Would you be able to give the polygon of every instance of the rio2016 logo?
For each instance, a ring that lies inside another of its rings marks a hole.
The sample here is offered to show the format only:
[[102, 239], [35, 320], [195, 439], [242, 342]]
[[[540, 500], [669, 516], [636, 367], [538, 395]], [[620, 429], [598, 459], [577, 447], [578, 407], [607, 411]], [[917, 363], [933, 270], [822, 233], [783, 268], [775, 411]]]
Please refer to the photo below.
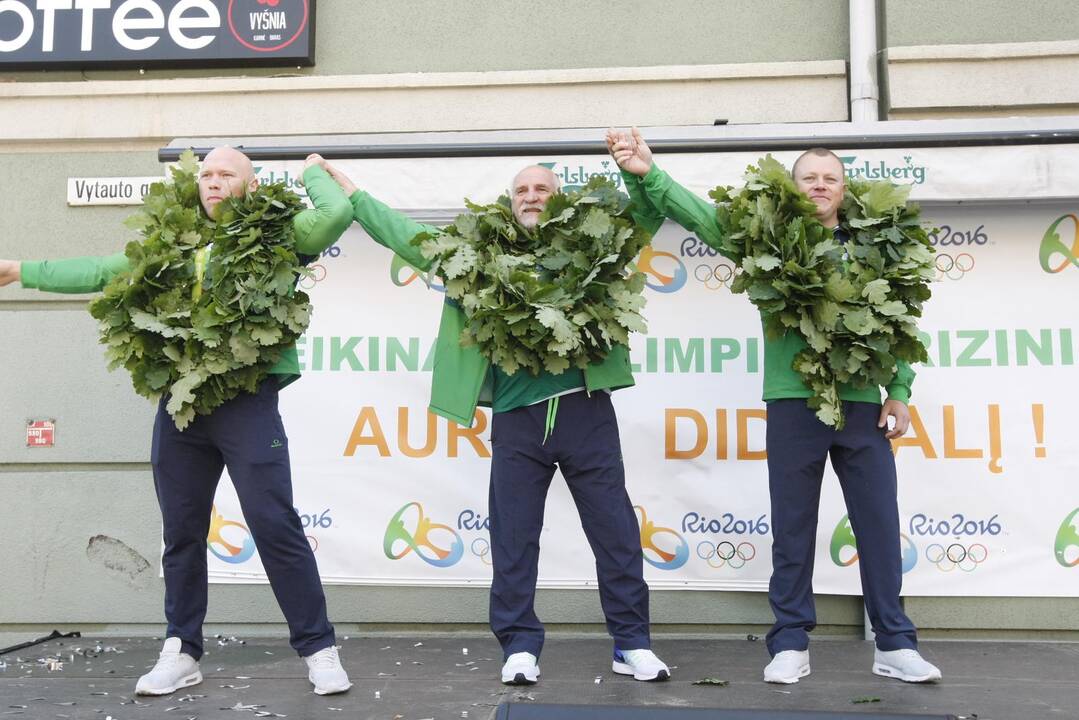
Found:
[[460, 561], [464, 553], [464, 544], [459, 534], [450, 526], [433, 522], [425, 515], [422, 505], [418, 502], [412, 501], [401, 507], [389, 522], [384, 535], [384, 553], [390, 560], [399, 560], [414, 551], [423, 561], [433, 566], [442, 568], [449, 567]]
[[643, 248], [638, 257], [636, 263], [636, 268], [646, 276], [645, 283], [649, 289], [662, 293], [672, 293], [677, 291], [685, 285], [688, 278], [688, 272], [683, 262], [672, 253], [656, 250], [650, 245]]
[[1054, 552], [1057, 562], [1064, 567], [1079, 567], [1079, 508], [1076, 508], [1064, 519], [1056, 535], [1054, 546]]
[[689, 547], [685, 539], [676, 530], [665, 527], [657, 527], [654, 522], [648, 519], [644, 506], [633, 506], [639, 521], [641, 545], [644, 559], [652, 566], [664, 570], [675, 570], [685, 565], [689, 556]]
[[[1079, 218], [1074, 214], [1066, 214], [1057, 218], [1044, 233], [1039, 250], [1039, 261], [1042, 268], [1046, 273], [1054, 274], [1062, 272], [1070, 264], [1079, 267]], [[1058, 230], [1063, 222], [1070, 220], [1075, 235], [1071, 248], [1062, 240]], [[1063, 257], [1058, 262], [1053, 259], [1058, 255]]]
[[[830, 555], [833, 562], [838, 566], [845, 567], [853, 565], [859, 558], [856, 539], [847, 515], [844, 515], [837, 524], [832, 535], [830, 545]], [[907, 535], [901, 533], [901, 568], [904, 575], [914, 568], [918, 560], [918, 552], [917, 547]]]
[[434, 291], [444, 293], [445, 289], [444, 285], [438, 284], [430, 274], [418, 270], [396, 254], [392, 255], [390, 271], [390, 279], [396, 287], [404, 287], [419, 279], [430, 289]]
[[237, 521], [228, 520], [216, 510], [216, 506], [212, 506], [210, 527], [207, 539], [207, 547], [214, 556], [223, 561], [232, 564], [239, 564], [245, 562], [253, 556], [256, 548], [253, 536], [247, 526]]

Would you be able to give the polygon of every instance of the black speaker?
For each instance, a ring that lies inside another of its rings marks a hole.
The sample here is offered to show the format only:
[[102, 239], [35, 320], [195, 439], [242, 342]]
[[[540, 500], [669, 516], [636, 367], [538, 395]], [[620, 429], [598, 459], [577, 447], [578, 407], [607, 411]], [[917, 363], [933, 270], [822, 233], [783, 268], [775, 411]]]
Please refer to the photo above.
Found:
[[523, 703], [507, 703], [499, 706], [495, 720], [833, 720], [909, 720], [916, 717], [925, 720], [957, 720], [954, 715], [939, 715], [820, 711], [730, 709], [722, 708], [685, 708], [608, 706], [598, 705], [566, 705]]

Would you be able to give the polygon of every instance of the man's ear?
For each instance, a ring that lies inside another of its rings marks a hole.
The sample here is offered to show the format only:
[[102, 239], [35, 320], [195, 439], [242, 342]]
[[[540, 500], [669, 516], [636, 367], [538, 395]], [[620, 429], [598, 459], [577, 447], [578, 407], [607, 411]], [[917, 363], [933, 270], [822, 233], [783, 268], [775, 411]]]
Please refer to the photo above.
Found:
[[252, 176], [248, 183], [247, 188], [248, 192], [252, 192], [256, 191], [259, 186], [259, 182], [258, 177]]

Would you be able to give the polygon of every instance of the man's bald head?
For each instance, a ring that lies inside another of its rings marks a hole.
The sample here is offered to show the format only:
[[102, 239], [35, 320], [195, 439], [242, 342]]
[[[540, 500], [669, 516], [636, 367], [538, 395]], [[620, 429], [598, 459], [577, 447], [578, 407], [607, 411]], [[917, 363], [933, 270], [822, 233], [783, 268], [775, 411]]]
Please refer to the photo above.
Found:
[[254, 191], [259, 186], [251, 160], [243, 152], [228, 146], [220, 146], [210, 151], [206, 156], [200, 169], [199, 180], [200, 199], [205, 210], [213, 218], [215, 207], [226, 197], [239, 197], [250, 191]]
[[538, 223], [538, 218], [550, 196], [559, 191], [560, 183], [558, 176], [549, 168], [539, 165], [531, 165], [524, 168], [514, 177], [511, 189], [511, 206], [515, 217], [522, 226], [533, 229]]

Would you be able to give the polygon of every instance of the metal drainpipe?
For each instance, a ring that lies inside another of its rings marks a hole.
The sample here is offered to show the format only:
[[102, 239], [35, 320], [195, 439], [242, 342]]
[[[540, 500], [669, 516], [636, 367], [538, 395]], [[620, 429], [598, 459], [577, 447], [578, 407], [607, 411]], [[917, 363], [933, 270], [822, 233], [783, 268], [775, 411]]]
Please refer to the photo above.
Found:
[[[879, 100], [877, 62], [878, 45], [877, 38], [876, 0], [849, 0], [849, 49], [850, 118], [852, 123], [871, 122], [879, 121]], [[863, 599], [863, 636], [865, 641], [874, 641], [876, 637]]]
[[878, 51], [877, 30], [877, 0], [849, 0], [849, 21], [850, 55], [849, 59], [850, 85], [850, 118], [853, 123], [879, 121], [879, 98], [877, 62]]

